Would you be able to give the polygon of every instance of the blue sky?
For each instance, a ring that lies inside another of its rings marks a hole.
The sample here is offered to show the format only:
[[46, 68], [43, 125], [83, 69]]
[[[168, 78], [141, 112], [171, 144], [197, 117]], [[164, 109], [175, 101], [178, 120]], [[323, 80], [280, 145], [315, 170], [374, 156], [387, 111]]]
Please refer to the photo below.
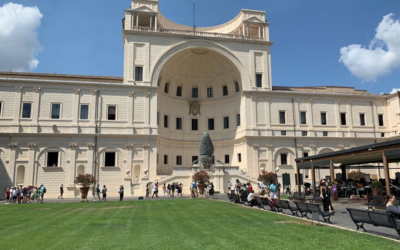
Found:
[[[394, 68], [390, 74], [378, 76], [376, 81], [366, 82], [352, 75], [343, 63], [339, 62], [340, 48], [354, 44], [368, 46], [375, 35], [375, 30], [386, 14], [394, 13], [397, 20], [400, 15], [400, 1], [396, 0], [375, 1], [371, 0], [332, 1], [310, 0], [282, 0], [278, 1], [256, 0], [247, 1], [239, 0], [196, 0], [196, 26], [209, 26], [221, 24], [234, 18], [242, 8], [266, 11], [266, 17], [270, 25], [270, 36], [274, 44], [272, 48], [272, 73], [273, 85], [288, 86], [306, 86], [335, 85], [350, 86], [376, 93], [387, 92], [400, 87], [400, 67]], [[121, 31], [122, 27], [123, 10], [131, 5], [129, 0], [85, 0], [73, 1], [15, 0], [11, 2], [29, 6], [37, 6], [43, 15], [38, 32], [38, 39], [43, 48], [37, 57], [39, 64], [35, 72], [116, 76], [123, 76], [123, 47]], [[192, 0], [159, 0], [161, 12], [170, 19], [181, 24], [192, 25]], [[0, 0], [0, 7], [9, 2]]]

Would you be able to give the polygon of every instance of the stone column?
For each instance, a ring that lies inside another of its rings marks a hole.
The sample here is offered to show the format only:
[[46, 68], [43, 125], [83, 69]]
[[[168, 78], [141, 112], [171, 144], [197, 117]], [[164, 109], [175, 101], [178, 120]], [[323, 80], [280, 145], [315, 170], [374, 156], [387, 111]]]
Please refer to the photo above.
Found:
[[[89, 114], [89, 129], [88, 133], [95, 134], [96, 126], [96, 110], [100, 108], [98, 107], [97, 106], [97, 98], [98, 90], [92, 90], [91, 92]], [[98, 113], [99, 117], [101, 115], [101, 111], [100, 113], [101, 107]], [[100, 117], [97, 119], [100, 120]]]
[[253, 149], [253, 155], [254, 163], [254, 167], [252, 172], [253, 178], [256, 178], [258, 176], [259, 172], [259, 146], [258, 144], [254, 144], [252, 145]]
[[246, 34], [247, 32], [247, 37], [250, 38], [249, 28], [249, 24], [247, 24], [247, 30]]
[[131, 25], [130, 29], [133, 30], [134, 30], [134, 18], [135, 14], [133, 13], [131, 13]]
[[256, 128], [257, 126], [257, 119], [256, 121], [257, 116], [257, 112], [256, 105], [257, 97], [253, 96], [252, 97], [251, 107], [252, 113], [252, 128]]
[[266, 103], [266, 112], [267, 112], [266, 116], [266, 120], [267, 134], [268, 136], [272, 136], [272, 134], [269, 130], [271, 129], [271, 117], [270, 102], [270, 98], [267, 98], [265, 99]]
[[158, 27], [158, 16], [156, 13], [155, 18], [155, 30], [157, 33]]
[[26, 177], [27, 183], [26, 181], [25, 185], [34, 185], [35, 183], [36, 162], [36, 148], [37, 144], [35, 143], [29, 143], [28, 146], [30, 150], [29, 151], [29, 155], [28, 157], [29, 161], [26, 167], [27, 179]]
[[246, 34], [245, 25], [243, 22], [242, 28], [243, 32], [243, 36], [246, 37]]
[[22, 93], [23, 87], [15, 87], [16, 93], [15, 92], [14, 105], [14, 116], [13, 121], [11, 125], [11, 132], [14, 133], [19, 133], [19, 129], [20, 117], [21, 107]]
[[268, 161], [268, 171], [273, 172], [274, 168], [274, 164], [273, 151], [273, 145], [267, 145], [266, 148], [267, 146], [268, 154], [269, 154], [268, 157], [269, 158]]
[[67, 163], [70, 163], [67, 165], [66, 178], [66, 196], [69, 197], [73, 197], [75, 194], [75, 185], [74, 183], [76, 174], [76, 152], [77, 144], [73, 143], [69, 144], [70, 149], [68, 153]]
[[15, 171], [16, 167], [15, 165], [16, 157], [16, 153], [18, 148], [18, 144], [14, 143], [10, 143], [9, 146], [9, 160], [7, 170], [8, 173], [10, 178], [9, 177], [10, 182], [7, 183], [7, 186], [13, 186], [17, 183], [15, 182], [16, 176]]
[[77, 134], [78, 132], [78, 122], [80, 113], [80, 109], [79, 105], [80, 101], [80, 89], [75, 89], [74, 91], [74, 95], [72, 109], [73, 110], [72, 115], [73, 113], [72, 120], [71, 129], [71, 133]]
[[38, 133], [38, 127], [39, 111], [41, 95], [41, 88], [39, 87], [35, 87], [34, 89], [34, 93], [32, 107], [32, 116], [31, 114], [32, 119], [31, 126], [30, 124], [31, 129], [31, 133]]
[[139, 29], [139, 15], [137, 12], [136, 17], [136, 27], [138, 31]]
[[[143, 168], [140, 170], [143, 171], [147, 170], [147, 174], [144, 174], [143, 172], [143, 176], [142, 180], [147, 178], [148, 181], [149, 177], [151, 180], [154, 180], [156, 176], [156, 169], [150, 169], [150, 152], [152, 149], [151, 145], [149, 144], [143, 144]], [[162, 159], [159, 160], [162, 161]], [[143, 184], [143, 181], [142, 182]]]
[[[123, 171], [125, 176], [124, 179], [124, 186], [125, 190], [127, 190], [126, 194], [133, 195], [132, 182], [133, 171], [132, 164], [132, 157], [133, 159], [132, 153], [134, 146], [133, 144], [127, 144], [126, 147], [126, 161], [125, 170]], [[129, 171], [129, 174], [127, 174], [127, 171]]]
[[127, 134], [133, 134], [133, 107], [134, 97], [134, 93], [133, 91], [131, 92], [127, 92], [128, 96], [127, 102], [128, 112], [128, 117], [127, 130]]
[[153, 26], [153, 15], [150, 15], [150, 30], [152, 30]]
[[260, 23], [258, 29], [258, 35], [260, 41], [261, 39], [261, 28]]
[[351, 101], [348, 101], [346, 102], [347, 106], [347, 111], [348, 115], [347, 118], [348, 118], [347, 120], [349, 128], [348, 136], [350, 137], [354, 137], [355, 135], [355, 133], [353, 131], [353, 123], [352, 108]]
[[296, 131], [299, 131], [300, 129], [300, 115], [299, 100], [300, 99], [297, 98], [293, 99], [294, 103], [294, 108], [293, 113], [294, 111], [294, 116], [296, 120], [294, 121], [296, 125]]
[[313, 112], [312, 99], [307, 99], [307, 118], [309, 126], [309, 130], [313, 130], [314, 129], [313, 126]]
[[[145, 92], [145, 106], [144, 110], [145, 118], [143, 130], [143, 134], [150, 134], [150, 114], [151, 116], [150, 111], [151, 93], [149, 92]], [[170, 122], [169, 127], [172, 123], [172, 121], [170, 119], [169, 124]]]

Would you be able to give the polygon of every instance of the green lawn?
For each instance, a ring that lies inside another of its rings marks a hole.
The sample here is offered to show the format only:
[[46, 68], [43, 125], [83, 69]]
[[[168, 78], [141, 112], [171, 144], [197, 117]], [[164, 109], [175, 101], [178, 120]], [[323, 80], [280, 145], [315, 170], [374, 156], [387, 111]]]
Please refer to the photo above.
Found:
[[157, 249], [161, 250], [169, 249], [287, 249], [399, 249], [400, 244], [392, 241], [368, 235], [336, 229], [326, 226], [316, 226], [298, 219], [227, 203], [204, 199], [177, 199], [173, 200], [153, 200], [126, 202], [49, 204], [8, 205], [0, 207], [0, 245], [2, 249]]

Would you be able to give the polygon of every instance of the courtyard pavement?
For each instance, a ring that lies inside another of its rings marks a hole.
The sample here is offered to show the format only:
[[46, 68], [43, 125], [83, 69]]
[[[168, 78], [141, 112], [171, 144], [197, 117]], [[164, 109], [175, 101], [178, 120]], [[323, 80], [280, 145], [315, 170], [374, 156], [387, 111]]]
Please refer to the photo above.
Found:
[[[332, 225], [348, 229], [355, 231], [356, 227], [351, 218], [345, 207], [349, 207], [367, 210], [367, 206], [363, 204], [359, 204], [355, 203], [349, 204], [334, 203], [333, 205], [336, 213], [331, 219]], [[387, 228], [381, 227], [376, 227], [369, 224], [365, 224], [364, 226], [368, 233], [385, 237], [397, 240], [399, 240], [399, 237], [394, 229]], [[66, 198], [62, 199], [52, 198], [46, 198], [45, 196], [44, 203], [73, 203], [80, 202], [80, 198]], [[150, 198], [147, 200], [151, 200], [174, 199], [191, 199], [189, 194], [184, 194], [183, 198], [171, 197], [163, 197], [162, 195], [157, 198]], [[230, 202], [226, 194], [216, 194], [212, 199], [221, 201], [226, 202]], [[125, 196], [123, 201], [131, 201], [138, 200], [138, 196]], [[119, 197], [114, 196], [112, 197], [107, 197], [107, 202], [119, 202]], [[284, 213], [291, 216], [291, 212], [287, 210], [284, 210]], [[93, 197], [91, 196], [88, 202], [93, 202]], [[1, 201], [0, 205], [4, 205], [4, 201]], [[319, 224], [325, 224], [320, 221]], [[7, 206], [14, 206], [11, 204]], [[363, 232], [361, 230], [357, 232]]]

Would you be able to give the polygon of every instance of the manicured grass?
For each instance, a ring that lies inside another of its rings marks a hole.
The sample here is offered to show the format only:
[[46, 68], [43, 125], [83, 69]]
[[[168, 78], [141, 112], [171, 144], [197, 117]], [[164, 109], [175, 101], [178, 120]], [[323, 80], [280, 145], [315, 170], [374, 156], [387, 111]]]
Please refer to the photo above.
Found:
[[293, 217], [289, 217], [223, 202], [203, 199], [177, 199], [173, 200], [153, 200], [126, 202], [49, 204], [9, 205], [0, 207], [0, 245], [2, 249], [161, 249], [295, 249], [399, 249], [400, 244], [374, 236], [336, 229], [326, 226], [316, 226]]

